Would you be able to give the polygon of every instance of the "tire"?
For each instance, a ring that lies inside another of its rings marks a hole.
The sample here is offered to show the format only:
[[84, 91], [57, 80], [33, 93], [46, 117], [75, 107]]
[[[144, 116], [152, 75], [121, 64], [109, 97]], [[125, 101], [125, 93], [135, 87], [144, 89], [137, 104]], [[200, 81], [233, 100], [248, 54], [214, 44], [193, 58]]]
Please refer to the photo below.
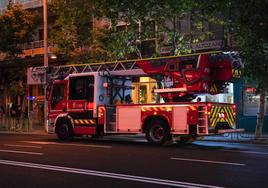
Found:
[[153, 119], [148, 125], [148, 126], [145, 132], [146, 133], [146, 137], [149, 142], [156, 145], [162, 145], [167, 143], [172, 140], [171, 139], [170, 129], [167, 123], [164, 121], [160, 119]]
[[70, 123], [69, 123], [66, 121], [61, 121], [57, 128], [57, 133], [56, 131], [57, 137], [61, 140], [68, 140], [72, 138], [73, 136], [73, 131], [71, 127]]

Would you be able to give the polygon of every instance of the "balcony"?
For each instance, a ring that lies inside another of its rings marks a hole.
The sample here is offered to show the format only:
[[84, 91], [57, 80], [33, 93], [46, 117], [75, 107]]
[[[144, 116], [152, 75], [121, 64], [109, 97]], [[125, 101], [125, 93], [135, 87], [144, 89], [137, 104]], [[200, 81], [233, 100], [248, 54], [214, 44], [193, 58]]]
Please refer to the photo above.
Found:
[[[26, 9], [31, 9], [39, 7], [42, 7], [43, 5], [43, 0], [11, 0], [12, 3], [17, 3], [22, 4], [23, 8]], [[1, 0], [0, 3], [0, 14], [2, 14], [6, 8], [8, 4], [9, 0]], [[47, 2], [50, 2], [50, 0], [47, 0]]]
[[[40, 41], [35, 41], [28, 43], [26, 43], [18, 46], [22, 49], [23, 53], [18, 56], [21, 58], [34, 57], [39, 55], [43, 55], [44, 53], [44, 48], [43, 50], [44, 45], [44, 41], [42, 40], [38, 40]], [[5, 59], [6, 55], [4, 53], [0, 53], [0, 61], [3, 61]], [[48, 53], [51, 53], [53, 47], [48, 47]]]
[[[43, 50], [44, 45], [44, 41], [42, 40], [37, 40], [39, 41], [35, 41], [28, 43], [23, 44], [19, 46], [22, 49], [23, 53], [24, 54], [19, 55], [20, 58], [33, 57], [39, 55], [43, 55], [44, 53], [44, 48]], [[48, 53], [51, 53], [52, 49], [51, 45], [49, 48], [48, 46]]]

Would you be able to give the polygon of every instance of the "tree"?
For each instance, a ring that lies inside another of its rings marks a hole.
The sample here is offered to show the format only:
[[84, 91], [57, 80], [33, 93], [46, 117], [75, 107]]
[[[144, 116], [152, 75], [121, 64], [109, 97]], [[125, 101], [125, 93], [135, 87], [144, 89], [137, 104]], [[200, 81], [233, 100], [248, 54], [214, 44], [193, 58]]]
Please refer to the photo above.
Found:
[[56, 46], [54, 53], [69, 61], [73, 63], [78, 62], [80, 63], [105, 60], [108, 55], [104, 49], [102, 44], [104, 35], [104, 31], [94, 27], [95, 20], [92, 13], [94, 7], [91, 1], [85, 0], [76, 0], [72, 1], [60, 0], [55, 0], [50, 4], [50, 8], [56, 16], [56, 21], [55, 26], [52, 30], [49, 39], [50, 44]]
[[[188, 39], [180, 33], [177, 28], [177, 21], [183, 18], [188, 14], [193, 12], [197, 12], [195, 1], [191, 0], [171, 0], [163, 1], [149, 0], [145, 1], [139, 0], [136, 1], [126, 0], [109, 1], [109, 0], [98, 1], [96, 0], [95, 3], [96, 10], [95, 15], [98, 16], [104, 16], [110, 19], [111, 23], [112, 32], [118, 34], [126, 39], [125, 41], [118, 37], [119, 41], [115, 40], [115, 43], [121, 43], [121, 46], [117, 46], [117, 50], [123, 52], [135, 52], [141, 58], [140, 46], [142, 41], [145, 41], [151, 38], [155, 38], [158, 44], [161, 39], [163, 33], [166, 33], [168, 38], [169, 43], [173, 45], [173, 54], [177, 54], [188, 50], [185, 50], [186, 45], [192, 42], [198, 38]], [[127, 32], [118, 32], [117, 27], [119, 22], [124, 22], [127, 27]], [[168, 19], [172, 24], [173, 28], [167, 27], [167, 23]], [[196, 18], [193, 16], [198, 14], [192, 14], [192, 21]], [[128, 55], [123, 53], [125, 57]], [[115, 56], [119, 56], [116, 53]], [[122, 54], [120, 52], [120, 57]]]
[[268, 2], [265, 0], [249, 0], [245, 2], [240, 0], [237, 0], [234, 5], [239, 12], [239, 16], [234, 20], [234, 35], [237, 39], [237, 42], [242, 55], [245, 59], [245, 76], [252, 80], [255, 80], [257, 83], [257, 91], [260, 96], [259, 107], [259, 111], [257, 115], [257, 121], [255, 135], [256, 138], [260, 138], [262, 134], [263, 124], [264, 124], [265, 106], [265, 100], [268, 89], [268, 50], [266, 45], [268, 44], [268, 35], [267, 37], [268, 29], [268, 14], [267, 10], [268, 6]]
[[222, 0], [218, 1], [212, 0], [201, 3], [203, 12], [206, 12], [206, 18], [212, 21], [216, 21], [226, 27], [227, 36], [232, 37], [234, 45], [229, 47], [229, 49], [238, 50], [245, 63], [244, 74], [245, 79], [257, 82], [257, 90], [260, 97], [259, 113], [257, 115], [257, 121], [255, 135], [256, 138], [261, 138], [264, 120], [265, 106], [265, 99], [268, 88], [268, 46], [267, 48], [268, 40], [268, 10], [268, 1], [264, 0], [250, 0], [246, 1], [240, 0]]
[[[96, 0], [89, 1], [85, 0], [80, 1], [76, 0], [72, 1], [58, 0], [54, 0], [50, 6], [57, 16], [56, 27], [52, 30], [50, 40], [51, 44], [57, 46], [57, 53], [72, 61], [80, 61], [97, 60], [117, 59], [140, 58], [143, 56], [142, 51], [143, 42], [148, 40], [155, 39], [156, 43], [156, 50], [158, 44], [162, 37], [162, 33], [168, 33], [169, 38], [169, 42], [173, 47], [173, 54], [178, 54], [182, 52], [190, 52], [186, 47], [189, 43], [198, 42], [206, 38], [203, 36], [188, 38], [181, 34], [177, 28], [177, 20], [184, 18], [190, 11], [192, 21], [199, 19], [198, 14], [199, 10], [194, 0], [177, 0], [159, 1], [151, 0], [145, 1], [139, 0], [135, 1], [127, 0], [118, 0], [114, 1], [104, 0], [100, 1]], [[101, 28], [95, 27], [92, 23], [99, 19], [101, 20], [104, 18], [107, 20], [106, 25]], [[172, 23], [174, 28], [168, 28], [166, 22], [168, 17]], [[196, 29], [203, 29], [202, 21], [198, 20]], [[94, 51], [96, 50], [102, 53], [96, 60]], [[154, 55], [158, 55], [157, 49]], [[100, 35], [95, 34], [96, 30]], [[124, 26], [119, 25], [124, 22]], [[94, 42], [99, 44], [95, 46]]]
[[[185, 0], [169, 0], [163, 1], [149, 0], [145, 1], [139, 0], [134, 1], [128, 0], [120, 0], [114, 1], [104, 0], [100, 1], [96, 0], [94, 4], [97, 12], [95, 15], [104, 16], [110, 19], [112, 30], [118, 33], [117, 27], [119, 22], [125, 22], [127, 30], [126, 38], [124, 46], [121, 51], [124, 51], [129, 48], [131, 52], [135, 51], [140, 58], [143, 53], [139, 52], [142, 41], [145, 41], [152, 38], [156, 41], [156, 53], [152, 56], [158, 56], [160, 51], [159, 46], [165, 43], [170, 46], [172, 46], [171, 54], [176, 55], [184, 53], [192, 53], [191, 44], [201, 42], [212, 36], [213, 34], [205, 29], [205, 23], [208, 21], [204, 15], [208, 14], [200, 8], [205, 5], [205, 1]], [[179, 28], [179, 21], [185, 19], [186, 17], [190, 18], [192, 28], [190, 32], [186, 34], [181, 32]], [[118, 41], [122, 43], [122, 40]], [[124, 35], [125, 33], [119, 35]]]
[[21, 44], [28, 42], [31, 38], [34, 31], [35, 24], [36, 14], [32, 12], [30, 12], [22, 8], [22, 5], [18, 4], [14, 4], [10, 2], [7, 7], [7, 8], [4, 12], [4, 14], [0, 15], [0, 52], [5, 53], [6, 53], [8, 58], [14, 57], [21, 53], [22, 51], [20, 47]]
[[37, 17], [35, 12], [31, 12], [26, 10], [22, 8], [22, 5], [18, 4], [14, 4], [10, 2], [2, 15], [0, 15], [0, 52], [5, 55], [5, 61], [1, 62], [5, 69], [1, 68], [0, 77], [1, 82], [7, 84], [8, 92], [11, 97], [15, 100], [19, 96], [25, 93], [23, 90], [26, 87], [20, 87], [21, 80], [26, 81], [26, 63], [18, 61], [18, 55], [22, 53], [22, 49], [20, 45], [30, 41], [32, 36], [34, 32], [36, 17]]

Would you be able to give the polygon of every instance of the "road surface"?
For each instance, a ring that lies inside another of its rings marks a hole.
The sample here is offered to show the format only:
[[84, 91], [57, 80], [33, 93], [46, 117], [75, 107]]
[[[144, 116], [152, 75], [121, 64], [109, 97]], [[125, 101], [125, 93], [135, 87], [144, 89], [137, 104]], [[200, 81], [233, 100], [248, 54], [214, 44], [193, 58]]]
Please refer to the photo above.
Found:
[[168, 146], [155, 146], [151, 145], [144, 140], [133, 137], [125, 137], [107, 138], [100, 140], [94, 140], [85, 137], [66, 142], [59, 142], [54, 135], [38, 135], [0, 134], [0, 188], [42, 187], [46, 188], [51, 187], [64, 188], [68, 187], [107, 188], [113, 187], [120, 188], [137, 188], [184, 187], [192, 188], [201, 187], [215, 188], [213, 187], [267, 187], [268, 183], [267, 173], [268, 171], [268, 145], [261, 145], [234, 143], [211, 142], [199, 141], [189, 145], [179, 145], [175, 144]]

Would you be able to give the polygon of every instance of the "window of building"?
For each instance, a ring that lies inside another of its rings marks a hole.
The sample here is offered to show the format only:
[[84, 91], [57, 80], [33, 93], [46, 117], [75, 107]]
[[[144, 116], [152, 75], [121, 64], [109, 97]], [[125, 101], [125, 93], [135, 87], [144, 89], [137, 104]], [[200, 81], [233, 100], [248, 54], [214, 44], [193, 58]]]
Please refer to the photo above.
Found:
[[90, 102], [93, 102], [94, 98], [94, 76], [83, 76], [81, 77], [72, 77], [70, 78], [69, 95], [69, 99], [72, 100], [86, 100]]
[[157, 84], [155, 80], [151, 78], [147, 77], [140, 77], [139, 79], [135, 80], [133, 80], [132, 87], [134, 87], [134, 89], [132, 91], [132, 99], [134, 103], [142, 104], [147, 103], [155, 103], [157, 99], [156, 100], [158, 94], [154, 93], [154, 89], [158, 88], [157, 87]]
[[177, 20], [177, 28], [180, 33], [186, 34], [190, 34], [191, 30], [190, 18], [190, 14], [186, 14], [184, 17]]
[[44, 29], [39, 29], [38, 32], [38, 40], [44, 40]]

